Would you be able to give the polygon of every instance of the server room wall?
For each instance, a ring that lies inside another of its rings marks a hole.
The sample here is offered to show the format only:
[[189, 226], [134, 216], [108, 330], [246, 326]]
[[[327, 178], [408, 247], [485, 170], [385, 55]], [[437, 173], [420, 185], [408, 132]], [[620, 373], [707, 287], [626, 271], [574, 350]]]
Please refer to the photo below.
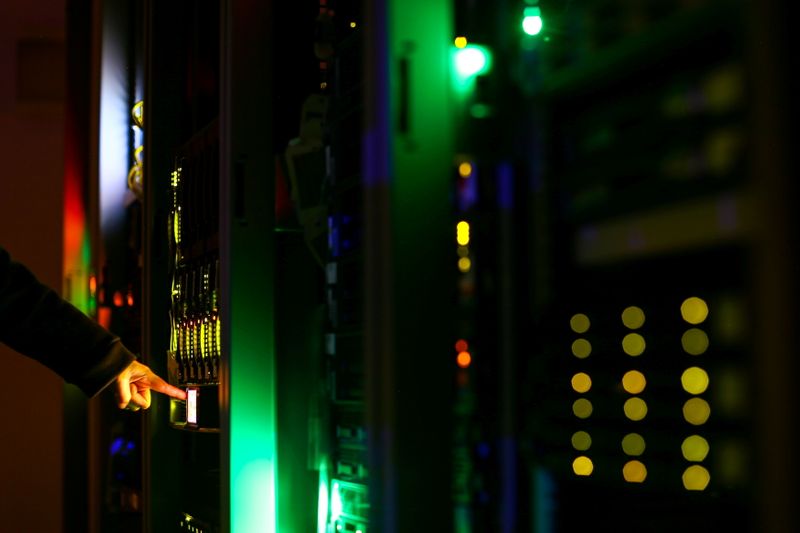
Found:
[[[61, 237], [63, 157], [63, 85], [42, 83], [49, 79], [36, 75], [37, 67], [47, 66], [51, 76], [62, 71], [64, 62], [58, 56], [64, 51], [64, 0], [39, 1], [37, 10], [29, 9], [29, 3], [19, 0], [4, 0], [0, 5], [0, 156], [0, 243], [31, 268], [42, 281], [56, 288], [61, 288]], [[0, 512], [3, 531], [23, 531], [60, 532], [62, 504], [62, 385], [60, 379], [40, 365], [15, 353], [5, 346], [0, 344], [0, 358], [6, 378], [0, 390], [3, 426], [0, 448]]]

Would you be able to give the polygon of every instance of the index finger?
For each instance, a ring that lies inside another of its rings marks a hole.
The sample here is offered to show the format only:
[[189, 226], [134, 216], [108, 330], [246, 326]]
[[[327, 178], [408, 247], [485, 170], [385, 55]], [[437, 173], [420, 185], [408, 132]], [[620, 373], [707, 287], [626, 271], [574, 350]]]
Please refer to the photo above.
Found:
[[155, 374], [150, 377], [150, 388], [158, 392], [177, 399], [184, 400], [186, 399], [186, 392], [180, 388], [174, 387]]

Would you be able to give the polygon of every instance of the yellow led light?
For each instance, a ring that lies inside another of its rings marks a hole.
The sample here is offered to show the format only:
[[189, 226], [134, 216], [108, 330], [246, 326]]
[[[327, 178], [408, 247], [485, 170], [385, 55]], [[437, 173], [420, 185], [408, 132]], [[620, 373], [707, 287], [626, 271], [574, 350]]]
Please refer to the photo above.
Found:
[[707, 469], [699, 465], [692, 465], [685, 470], [682, 476], [683, 484], [686, 490], [692, 490], [701, 491], [706, 489], [710, 481], [710, 475]]
[[639, 356], [644, 352], [646, 345], [644, 338], [640, 335], [636, 333], [630, 333], [623, 337], [622, 346], [625, 353], [631, 356]]
[[647, 470], [644, 464], [637, 460], [631, 460], [624, 465], [623, 470], [623, 476], [625, 481], [633, 483], [641, 483], [645, 481], [647, 474]]
[[693, 328], [688, 330], [682, 335], [681, 342], [683, 348], [685, 352], [691, 355], [700, 355], [706, 352], [709, 345], [709, 340], [707, 335], [704, 331], [697, 328]]
[[590, 321], [586, 314], [579, 313], [572, 316], [570, 320], [570, 326], [572, 330], [576, 333], [581, 334], [586, 332], [590, 327]]
[[683, 389], [691, 394], [701, 394], [706, 391], [709, 384], [709, 376], [704, 369], [697, 367], [690, 367], [684, 371], [681, 377], [681, 381]]
[[355, 21], [351, 21], [350, 23], [350, 27], [353, 28], [354, 28], [358, 25], [357, 24]]
[[637, 397], [627, 399], [623, 406], [626, 417], [634, 421], [642, 420], [647, 414], [648, 409], [645, 401]]
[[623, 324], [630, 329], [638, 329], [645, 323], [645, 314], [641, 308], [634, 306], [630, 306], [623, 311], [621, 316]]
[[683, 407], [683, 414], [686, 421], [693, 425], [702, 425], [707, 421], [710, 415], [710, 407], [707, 401], [697, 396], [686, 401]]
[[460, 272], [465, 273], [469, 272], [471, 267], [471, 260], [467, 257], [461, 257], [458, 261], [458, 267]]
[[573, 471], [576, 475], [581, 476], [589, 476], [593, 471], [593, 465], [592, 460], [585, 456], [579, 456], [572, 462]]
[[680, 309], [682, 317], [685, 321], [691, 324], [699, 324], [706, 320], [708, 313], [708, 307], [705, 301], [697, 297], [689, 297], [681, 305]]
[[706, 439], [698, 435], [691, 435], [684, 440], [681, 446], [682, 454], [685, 459], [689, 461], [700, 462], [705, 459], [709, 451], [709, 445]]
[[460, 177], [465, 178], [469, 178], [472, 174], [473, 170], [472, 165], [468, 162], [463, 162], [458, 165], [458, 170]]
[[587, 357], [591, 354], [592, 347], [588, 340], [582, 338], [575, 340], [572, 344], [572, 352], [574, 356], [578, 358], [583, 359]]
[[576, 417], [583, 419], [585, 419], [591, 416], [593, 409], [592, 403], [588, 400], [584, 398], [578, 398], [573, 404], [573, 412]]
[[457, 241], [459, 245], [464, 246], [469, 245], [470, 237], [470, 228], [469, 224], [465, 221], [460, 221], [457, 225]]
[[580, 451], [584, 451], [588, 450], [591, 446], [592, 441], [590, 436], [587, 432], [583, 431], [576, 431], [572, 436], [571, 441], [573, 448]]
[[590, 376], [585, 373], [581, 372], [574, 375], [571, 380], [572, 389], [579, 393], [584, 393], [590, 390], [592, 383]]
[[455, 38], [454, 43], [457, 49], [458, 48], [465, 48], [467, 44], [467, 40], [466, 37], [460, 36]]
[[628, 433], [622, 440], [621, 445], [625, 454], [631, 456], [638, 456], [645, 452], [646, 444], [644, 438], [640, 435], [636, 433]]
[[466, 246], [458, 246], [457, 251], [458, 256], [461, 257], [467, 257], [469, 254], [469, 248]]
[[646, 378], [640, 371], [632, 370], [625, 373], [622, 379], [622, 384], [625, 391], [631, 394], [638, 394], [642, 392], [646, 386]]

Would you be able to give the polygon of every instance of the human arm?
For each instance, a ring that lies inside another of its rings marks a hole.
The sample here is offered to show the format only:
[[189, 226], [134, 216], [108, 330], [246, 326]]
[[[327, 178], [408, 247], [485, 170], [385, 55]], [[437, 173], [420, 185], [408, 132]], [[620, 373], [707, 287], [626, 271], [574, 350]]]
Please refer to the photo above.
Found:
[[180, 398], [186, 397], [180, 389], [162, 387], [163, 381], [144, 365], [136, 361], [135, 356], [121, 343], [120, 339], [95, 322], [38, 280], [25, 266], [12, 260], [7, 251], [0, 247], [0, 341], [22, 354], [36, 360], [58, 374], [66, 381], [77, 385], [87, 396], [92, 397], [116, 380], [118, 388], [123, 381], [131, 392], [136, 387], [134, 403], [143, 407], [149, 406], [149, 389], [153, 389]]

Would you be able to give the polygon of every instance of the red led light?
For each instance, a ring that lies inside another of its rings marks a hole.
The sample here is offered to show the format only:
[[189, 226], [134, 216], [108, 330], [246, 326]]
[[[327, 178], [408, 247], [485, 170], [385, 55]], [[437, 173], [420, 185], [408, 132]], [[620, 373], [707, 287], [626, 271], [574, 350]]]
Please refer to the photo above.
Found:
[[118, 307], [122, 307], [124, 302], [123, 296], [121, 292], [120, 291], [116, 291], [113, 296], [113, 302], [114, 306]]
[[468, 342], [462, 339], [459, 339], [455, 344], [455, 350], [460, 353], [466, 351], [468, 348]]

